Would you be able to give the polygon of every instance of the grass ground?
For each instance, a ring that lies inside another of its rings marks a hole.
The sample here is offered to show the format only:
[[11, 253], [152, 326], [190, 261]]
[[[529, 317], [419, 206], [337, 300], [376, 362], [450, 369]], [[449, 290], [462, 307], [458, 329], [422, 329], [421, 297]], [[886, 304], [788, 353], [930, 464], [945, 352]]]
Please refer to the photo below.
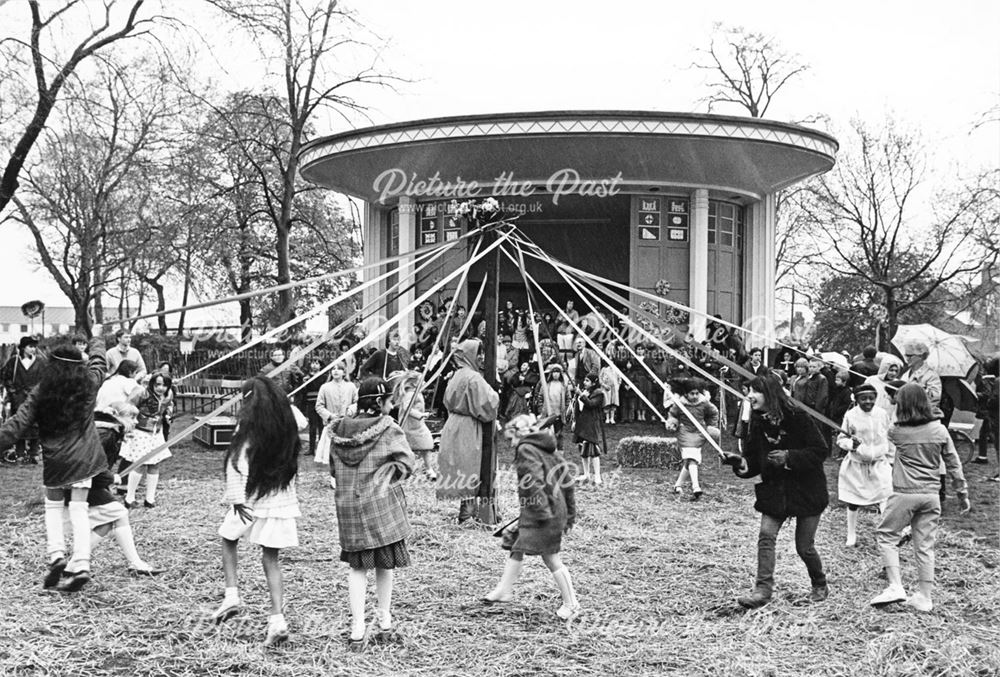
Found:
[[[345, 566], [339, 562], [333, 495], [324, 476], [306, 456], [300, 464], [300, 547], [282, 553], [291, 641], [279, 649], [262, 649], [268, 599], [257, 548], [241, 546], [241, 591], [247, 607], [241, 616], [218, 629], [205, 620], [220, 600], [223, 587], [217, 529], [222, 516], [221, 452], [181, 442], [165, 468], [158, 508], [131, 512], [141, 554], [170, 571], [153, 579], [131, 579], [115, 544], [105, 543], [94, 553], [94, 582], [80, 594], [64, 595], [42, 590], [44, 539], [38, 467], [0, 467], [0, 674], [89, 675], [340, 675], [611, 675], [980, 675], [1000, 675], [1000, 560], [998, 483], [981, 481], [996, 473], [996, 466], [968, 466], [974, 511], [963, 518], [950, 498], [938, 538], [936, 608], [924, 616], [900, 606], [879, 612], [866, 602], [884, 586], [873, 536], [876, 515], [862, 514], [860, 548], [844, 549], [844, 508], [836, 503], [825, 513], [816, 539], [830, 578], [831, 597], [821, 605], [800, 604], [810, 585], [787, 527], [779, 537], [776, 601], [760, 610], [743, 613], [733, 600], [752, 584], [758, 517], [752, 508], [752, 486], [711, 461], [703, 465], [705, 496], [697, 503], [670, 493], [675, 471], [616, 468], [607, 472], [605, 488], [580, 491], [581, 518], [562, 548], [585, 612], [569, 625], [557, 621], [558, 591], [540, 560], [529, 558], [514, 603], [493, 607], [478, 606], [476, 599], [493, 586], [505, 559], [490, 531], [455, 525], [456, 504], [436, 502], [432, 485], [414, 480], [408, 492], [414, 534], [409, 543], [414, 565], [398, 574], [393, 607], [405, 644], [395, 649], [370, 646], [360, 653], [347, 652], [344, 633], [348, 625]], [[502, 515], [513, 516], [516, 504], [510, 472], [500, 474]], [[656, 433], [653, 425], [609, 427], [609, 447], [625, 434]], [[904, 548], [904, 582], [914, 580], [912, 550]], [[836, 492], [836, 465], [828, 461], [829, 486]]]

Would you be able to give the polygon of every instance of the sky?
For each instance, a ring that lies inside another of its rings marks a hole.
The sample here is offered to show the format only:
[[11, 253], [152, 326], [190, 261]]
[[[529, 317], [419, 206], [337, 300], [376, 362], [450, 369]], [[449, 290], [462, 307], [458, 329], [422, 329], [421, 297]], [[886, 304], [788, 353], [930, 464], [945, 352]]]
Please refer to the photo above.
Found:
[[[619, 0], [615, 2], [512, 0], [505, 2], [369, 0], [353, 3], [361, 19], [386, 44], [381, 56], [384, 69], [406, 80], [393, 90], [374, 88], [354, 91], [354, 96], [370, 107], [368, 120], [320, 119], [316, 126], [326, 134], [363, 126], [431, 117], [494, 112], [587, 109], [682, 111], [704, 112], [704, 73], [691, 67], [696, 49], [707, 46], [716, 21], [768, 34], [810, 68], [780, 94], [766, 117], [784, 121], [802, 120], [821, 112], [831, 119], [830, 133], [842, 137], [852, 117], [877, 125], [890, 114], [922, 135], [933, 182], [949, 182], [985, 167], [1000, 167], [1000, 122], [972, 128], [1000, 97], [1000, 2], [960, 0], [944, 5], [923, 0], [846, 0], [838, 3], [701, 1], [695, 2]], [[0, 255], [0, 305], [19, 305], [31, 297], [53, 305], [69, 305], [47, 275], [25, 263], [31, 242], [26, 233], [6, 225]], [[253, 50], [235, 40], [215, 50], [216, 59], [205, 59], [206, 73], [239, 87], [260, 82], [263, 63], [247, 57]], [[718, 114], [740, 114], [736, 109], [717, 109]]]

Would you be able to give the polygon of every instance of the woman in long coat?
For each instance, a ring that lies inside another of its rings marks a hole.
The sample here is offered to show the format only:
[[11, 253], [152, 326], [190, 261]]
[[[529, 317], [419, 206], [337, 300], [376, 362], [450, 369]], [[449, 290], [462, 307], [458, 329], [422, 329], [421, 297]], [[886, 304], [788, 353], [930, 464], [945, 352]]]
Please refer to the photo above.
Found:
[[481, 375], [482, 342], [477, 339], [467, 339], [459, 344], [453, 356], [457, 368], [446, 387], [443, 402], [449, 415], [441, 431], [439, 461], [439, 480], [436, 492], [438, 499], [460, 498], [459, 523], [472, 517], [480, 476], [484, 423], [490, 433], [498, 411], [499, 397]]

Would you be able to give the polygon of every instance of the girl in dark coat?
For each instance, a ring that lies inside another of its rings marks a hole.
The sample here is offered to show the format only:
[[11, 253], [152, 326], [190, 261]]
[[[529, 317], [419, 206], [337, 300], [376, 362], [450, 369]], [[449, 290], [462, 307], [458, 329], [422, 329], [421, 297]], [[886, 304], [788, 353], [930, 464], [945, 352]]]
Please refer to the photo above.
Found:
[[580, 445], [583, 469], [581, 481], [590, 480], [592, 467], [594, 484], [599, 486], [603, 483], [600, 472], [601, 441], [603, 420], [604, 394], [599, 382], [598, 374], [592, 372], [583, 378], [583, 387], [577, 398], [576, 423], [574, 429], [574, 442]]
[[[38, 426], [43, 462], [43, 483], [45, 487], [45, 520], [49, 569], [44, 579], [44, 588], [56, 586], [65, 570], [73, 573], [60, 590], [75, 592], [90, 581], [90, 525], [87, 500], [92, 478], [107, 468], [107, 461], [94, 421], [95, 397], [107, 371], [103, 339], [92, 339], [88, 352], [90, 357], [85, 361], [79, 350], [68, 345], [55, 348], [38, 384], [29, 394], [17, 413], [0, 427], [0, 449], [10, 446], [34, 425]], [[70, 561], [66, 560], [63, 520], [64, 489], [70, 492], [68, 512], [73, 534], [73, 552]]]
[[809, 415], [795, 407], [783, 390], [779, 378], [770, 372], [750, 380], [748, 396], [752, 410], [747, 439], [744, 444], [742, 457], [734, 455], [725, 458], [739, 477], [749, 478], [761, 475], [762, 482], [755, 485], [756, 501], [754, 507], [761, 515], [755, 587], [749, 595], [738, 598], [738, 603], [745, 608], [756, 608], [768, 603], [772, 597], [775, 560], [775, 542], [781, 526], [790, 517], [796, 518], [796, 550], [806, 565], [812, 584], [809, 601], [819, 602], [827, 598], [828, 590], [822, 562], [814, 546], [815, 533], [822, 513], [828, 504], [828, 494], [823, 465], [827, 450], [827, 443]]
[[513, 595], [513, 587], [522, 571], [524, 555], [540, 555], [547, 568], [551, 571], [562, 597], [562, 606], [555, 612], [562, 620], [570, 620], [580, 612], [569, 571], [563, 564], [559, 556], [562, 534], [572, 529], [575, 519], [574, 483], [570, 467], [556, 448], [554, 436], [549, 429], [539, 430], [532, 415], [520, 415], [511, 420], [505, 427], [505, 436], [515, 448], [514, 462], [517, 474], [520, 511], [517, 526], [509, 525], [502, 530], [503, 540], [502, 547], [511, 553], [506, 562], [504, 572], [496, 587], [481, 600], [485, 605], [509, 601]]

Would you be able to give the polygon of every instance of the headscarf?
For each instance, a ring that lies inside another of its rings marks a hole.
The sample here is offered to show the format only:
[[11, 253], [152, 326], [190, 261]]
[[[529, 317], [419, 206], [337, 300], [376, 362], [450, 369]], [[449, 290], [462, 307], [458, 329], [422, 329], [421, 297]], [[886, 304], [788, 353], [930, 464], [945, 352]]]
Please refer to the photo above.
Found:
[[890, 365], [895, 364], [901, 372], [903, 368], [902, 360], [891, 354], [884, 354], [879, 365], [877, 376], [884, 381], [887, 372]]
[[463, 341], [458, 344], [456, 351], [453, 356], [457, 368], [467, 367], [473, 369], [478, 373], [480, 370], [477, 362], [477, 358], [482, 344], [479, 339], [471, 338]]

